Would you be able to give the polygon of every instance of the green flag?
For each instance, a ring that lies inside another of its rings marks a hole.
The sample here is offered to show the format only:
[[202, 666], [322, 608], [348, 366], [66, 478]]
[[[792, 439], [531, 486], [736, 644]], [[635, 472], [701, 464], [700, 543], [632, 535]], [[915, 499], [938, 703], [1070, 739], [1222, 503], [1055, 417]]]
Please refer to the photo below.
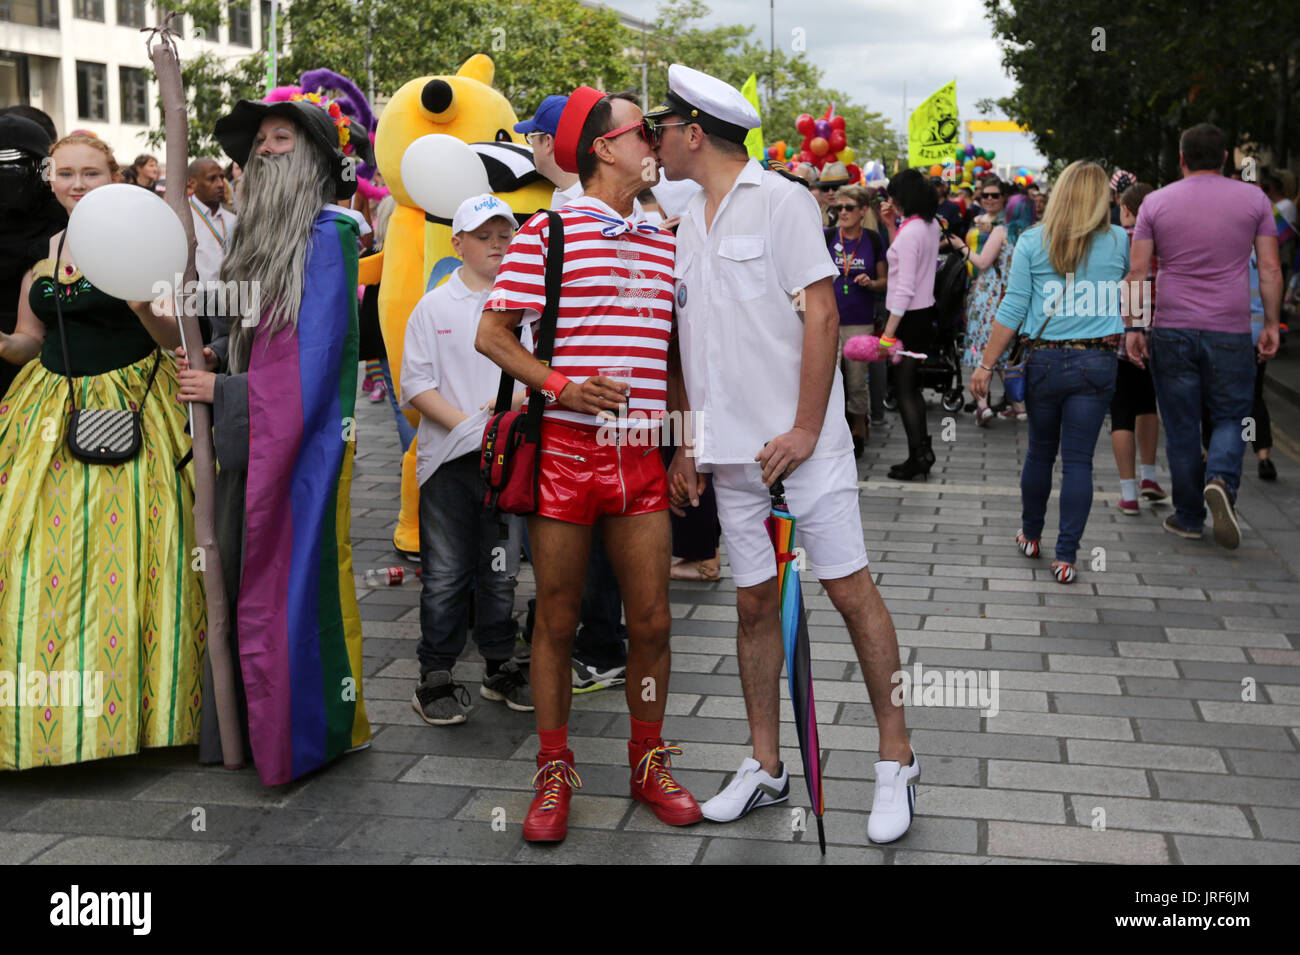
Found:
[[[761, 125], [747, 132], [745, 146], [749, 155], [760, 162], [765, 158], [762, 129]], [[756, 75], [751, 73], [741, 89], [741, 93], [761, 116], [757, 91], [757, 84]]]
[[928, 166], [950, 159], [960, 144], [960, 134], [954, 80], [936, 91], [913, 111], [908, 122], [909, 159], [911, 166]]

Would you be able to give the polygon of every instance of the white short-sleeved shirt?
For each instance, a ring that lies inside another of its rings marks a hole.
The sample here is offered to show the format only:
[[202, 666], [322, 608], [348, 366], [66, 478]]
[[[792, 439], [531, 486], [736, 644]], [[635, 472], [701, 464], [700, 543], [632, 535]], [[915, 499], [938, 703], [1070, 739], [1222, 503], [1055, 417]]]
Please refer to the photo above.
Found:
[[[601, 368], [627, 369], [632, 392], [626, 416], [618, 418], [618, 428], [659, 428], [666, 410], [667, 355], [672, 326], [674, 235], [658, 229], [625, 231], [616, 236], [604, 236], [601, 231], [623, 220], [605, 202], [584, 195], [558, 210], [565, 228], [561, 295], [551, 367], [577, 383], [599, 374]], [[485, 307], [496, 310], [523, 310], [525, 326], [536, 324], [545, 305], [544, 265], [550, 229], [546, 214], [536, 214], [518, 230], [498, 271], [497, 278]], [[567, 410], [557, 402], [546, 405], [544, 419], [593, 428], [609, 427], [612, 423], [593, 416]]]
[[[807, 188], [763, 169], [751, 159], [719, 206], [707, 235], [704, 228], [705, 196], [702, 191], [691, 199], [677, 232], [676, 298], [678, 330], [685, 383], [692, 414], [697, 466], [706, 471], [713, 464], [751, 463], [766, 442], [792, 428], [798, 406], [804, 323], [792, 300], [797, 291], [837, 272], [827, 254], [818, 205]], [[836, 365], [827, 410], [813, 457], [831, 456], [853, 448], [843, 409], [844, 401], [842, 376]]]
[[195, 262], [198, 281], [206, 283], [218, 280], [225, 251], [234, 232], [237, 219], [236, 215], [219, 205], [215, 212], [192, 196], [189, 200], [196, 241]]
[[411, 408], [410, 398], [435, 388], [445, 400], [471, 417], [451, 431], [422, 415], [418, 431], [416, 474], [421, 485], [445, 462], [479, 449], [488, 414], [478, 408], [496, 397], [501, 375], [500, 367], [474, 349], [479, 320], [489, 291], [473, 292], [463, 283], [459, 267], [443, 284], [423, 296], [413, 310], [406, 328], [401, 374], [401, 407]]

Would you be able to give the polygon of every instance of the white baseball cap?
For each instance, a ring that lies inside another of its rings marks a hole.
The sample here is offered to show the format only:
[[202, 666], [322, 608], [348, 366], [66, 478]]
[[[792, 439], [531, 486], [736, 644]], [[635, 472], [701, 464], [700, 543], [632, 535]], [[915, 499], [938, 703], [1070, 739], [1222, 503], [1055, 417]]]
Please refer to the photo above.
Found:
[[457, 234], [476, 229], [492, 218], [504, 216], [514, 226], [515, 220], [513, 211], [508, 204], [491, 194], [479, 194], [466, 199], [459, 206], [452, 220], [452, 233]]

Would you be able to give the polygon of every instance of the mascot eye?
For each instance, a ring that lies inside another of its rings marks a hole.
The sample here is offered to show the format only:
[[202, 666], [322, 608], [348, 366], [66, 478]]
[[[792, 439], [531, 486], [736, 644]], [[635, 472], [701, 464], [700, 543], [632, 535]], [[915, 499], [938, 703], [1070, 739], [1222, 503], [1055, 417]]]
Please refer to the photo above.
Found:
[[453, 107], [455, 102], [454, 90], [446, 80], [434, 79], [426, 83], [421, 93], [421, 105], [439, 121], [449, 121], [454, 115]]
[[496, 130], [495, 139], [496, 142], [513, 142], [513, 137], [509, 132], [503, 128]]

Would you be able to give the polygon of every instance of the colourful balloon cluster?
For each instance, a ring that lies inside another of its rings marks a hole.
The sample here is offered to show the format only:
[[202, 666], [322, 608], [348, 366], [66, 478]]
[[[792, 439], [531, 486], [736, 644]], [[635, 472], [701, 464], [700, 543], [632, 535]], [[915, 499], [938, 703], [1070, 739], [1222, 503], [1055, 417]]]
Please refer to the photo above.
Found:
[[946, 181], [957, 185], [970, 187], [974, 182], [990, 174], [993, 168], [994, 151], [976, 148], [971, 142], [956, 150], [953, 160], [948, 160], [941, 164], [935, 164], [930, 167], [930, 175], [942, 178]]
[[1032, 185], [1035, 181], [1033, 175], [1029, 173], [1028, 169], [1024, 167], [1018, 167], [1016, 175], [1013, 180], [1016, 184], [1023, 186]]
[[784, 161], [791, 165], [803, 162], [810, 163], [820, 171], [829, 162], [839, 161], [846, 166], [851, 182], [860, 182], [864, 173], [854, 162], [857, 153], [847, 145], [844, 117], [834, 115], [833, 103], [819, 119], [805, 112], [796, 118], [796, 130], [804, 137], [798, 149], [781, 142], [767, 149], [768, 158]]

